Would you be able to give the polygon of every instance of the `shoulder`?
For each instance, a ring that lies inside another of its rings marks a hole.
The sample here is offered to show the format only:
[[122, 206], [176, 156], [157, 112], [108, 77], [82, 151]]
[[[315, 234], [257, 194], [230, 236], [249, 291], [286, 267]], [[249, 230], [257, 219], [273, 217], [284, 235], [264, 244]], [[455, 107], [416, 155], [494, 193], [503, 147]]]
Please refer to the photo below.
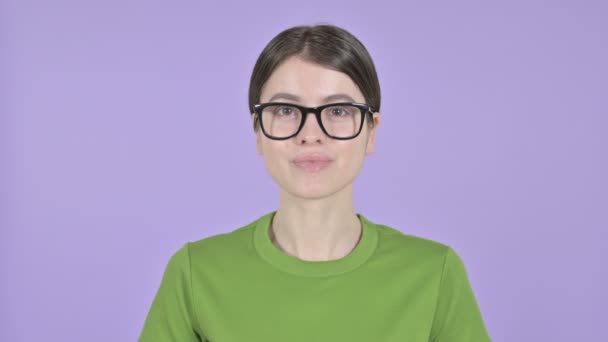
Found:
[[216, 234], [196, 240], [187, 242], [183, 248], [187, 248], [191, 258], [204, 258], [210, 260], [215, 259], [222, 255], [229, 255], [233, 257], [241, 254], [250, 252], [253, 247], [252, 238], [257, 219], [256, 220], [226, 232]]
[[396, 227], [378, 223], [373, 223], [373, 224], [378, 232], [379, 246], [384, 249], [407, 251], [412, 254], [420, 256], [432, 256], [445, 257], [448, 252], [451, 248], [450, 246], [442, 242], [416, 235], [404, 233]]
[[419, 236], [405, 233], [391, 226], [377, 223], [373, 225], [377, 228], [378, 234], [378, 247], [375, 256], [387, 264], [394, 265], [426, 274], [430, 272], [436, 280], [442, 279], [443, 286], [449, 287], [451, 283], [461, 283], [467, 279], [467, 274], [465, 266], [462, 259], [452, 246], [442, 242]]
[[458, 278], [462, 279], [467, 277], [467, 273], [465, 265], [462, 258], [459, 254], [451, 245], [435, 240], [415, 235], [405, 233], [393, 227], [387, 225], [374, 223], [378, 231], [379, 238], [378, 253], [386, 255], [390, 255], [409, 265], [415, 264], [433, 269], [441, 275], [441, 278]]
[[379, 223], [367, 220], [375, 228], [378, 233], [378, 244], [375, 257], [390, 264], [395, 263], [402, 267], [413, 267], [427, 270], [431, 270], [435, 273], [442, 274], [449, 270], [455, 275], [461, 275], [465, 274], [464, 265], [462, 259], [452, 246], [446, 243], [416, 235], [405, 233], [394, 226]]

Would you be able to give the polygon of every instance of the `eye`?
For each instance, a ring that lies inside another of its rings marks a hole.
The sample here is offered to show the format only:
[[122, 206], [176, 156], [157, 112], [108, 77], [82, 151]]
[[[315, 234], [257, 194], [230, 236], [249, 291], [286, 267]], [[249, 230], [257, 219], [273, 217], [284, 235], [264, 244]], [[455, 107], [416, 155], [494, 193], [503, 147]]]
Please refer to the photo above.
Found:
[[277, 113], [281, 115], [290, 115], [294, 113], [294, 108], [290, 106], [279, 106], [275, 109], [275, 113]]
[[350, 114], [349, 110], [347, 108], [341, 107], [332, 107], [330, 113], [331, 111], [332, 116], [345, 116]]

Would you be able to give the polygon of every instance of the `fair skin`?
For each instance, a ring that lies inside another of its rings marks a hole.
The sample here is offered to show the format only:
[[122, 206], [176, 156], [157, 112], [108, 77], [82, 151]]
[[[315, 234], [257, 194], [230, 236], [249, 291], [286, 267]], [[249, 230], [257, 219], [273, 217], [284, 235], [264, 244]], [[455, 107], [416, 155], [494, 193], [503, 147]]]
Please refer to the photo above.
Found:
[[[280, 205], [271, 224], [270, 237], [275, 246], [287, 254], [308, 261], [326, 261], [339, 259], [349, 254], [356, 246], [361, 236], [362, 227], [353, 207], [353, 183], [362, 168], [365, 156], [373, 153], [377, 128], [381, 119], [378, 112], [373, 114], [374, 127], [370, 128], [366, 122], [359, 136], [350, 140], [337, 140], [324, 135], [313, 114], [309, 114], [301, 131], [295, 136], [286, 140], [274, 140], [266, 138], [260, 128], [256, 133], [256, 149], [258, 154], [263, 156], [267, 170], [280, 187]], [[327, 98], [332, 95], [346, 94], [356, 102], [367, 103], [361, 91], [348, 75], [304, 60], [295, 56], [289, 58], [276, 68], [263, 87], [259, 102], [288, 102], [313, 107], [327, 103], [351, 101]], [[328, 167], [318, 172], [308, 172], [297, 167], [292, 162], [296, 155], [308, 152], [321, 152], [330, 156], [333, 160]], [[278, 93], [292, 94], [298, 98], [275, 98]]]

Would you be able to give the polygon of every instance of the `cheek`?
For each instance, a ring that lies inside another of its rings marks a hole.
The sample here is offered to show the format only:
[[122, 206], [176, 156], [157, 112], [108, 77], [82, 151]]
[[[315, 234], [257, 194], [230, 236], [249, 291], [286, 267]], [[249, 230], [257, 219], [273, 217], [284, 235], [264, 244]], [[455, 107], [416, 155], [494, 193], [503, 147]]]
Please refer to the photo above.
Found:
[[365, 145], [360, 143], [356, 143], [358, 144], [345, 145], [343, 149], [337, 153], [340, 162], [338, 166], [346, 172], [356, 172], [360, 167], [363, 161], [365, 153]]
[[274, 170], [288, 166], [288, 162], [289, 158], [284, 146], [280, 144], [264, 141], [261, 145], [265, 163], [268, 168]]

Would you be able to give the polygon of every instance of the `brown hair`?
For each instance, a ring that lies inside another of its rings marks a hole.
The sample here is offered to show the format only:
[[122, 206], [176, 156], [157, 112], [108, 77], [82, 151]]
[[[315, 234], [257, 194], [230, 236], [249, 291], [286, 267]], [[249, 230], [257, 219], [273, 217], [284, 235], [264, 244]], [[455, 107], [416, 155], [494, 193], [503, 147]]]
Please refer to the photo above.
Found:
[[[311, 26], [297, 26], [289, 28], [279, 33], [268, 43], [259, 56], [254, 67], [250, 80], [249, 91], [249, 114], [254, 112], [253, 106], [259, 102], [263, 86], [277, 67], [289, 57], [297, 56], [303, 59], [343, 73], [347, 74], [359, 88], [374, 112], [380, 112], [381, 95], [379, 81], [373, 61], [366, 48], [354, 35], [342, 28], [329, 24], [319, 24]], [[256, 118], [254, 125], [254, 130], [260, 128]], [[368, 126], [373, 126], [373, 121], [368, 119]]]

